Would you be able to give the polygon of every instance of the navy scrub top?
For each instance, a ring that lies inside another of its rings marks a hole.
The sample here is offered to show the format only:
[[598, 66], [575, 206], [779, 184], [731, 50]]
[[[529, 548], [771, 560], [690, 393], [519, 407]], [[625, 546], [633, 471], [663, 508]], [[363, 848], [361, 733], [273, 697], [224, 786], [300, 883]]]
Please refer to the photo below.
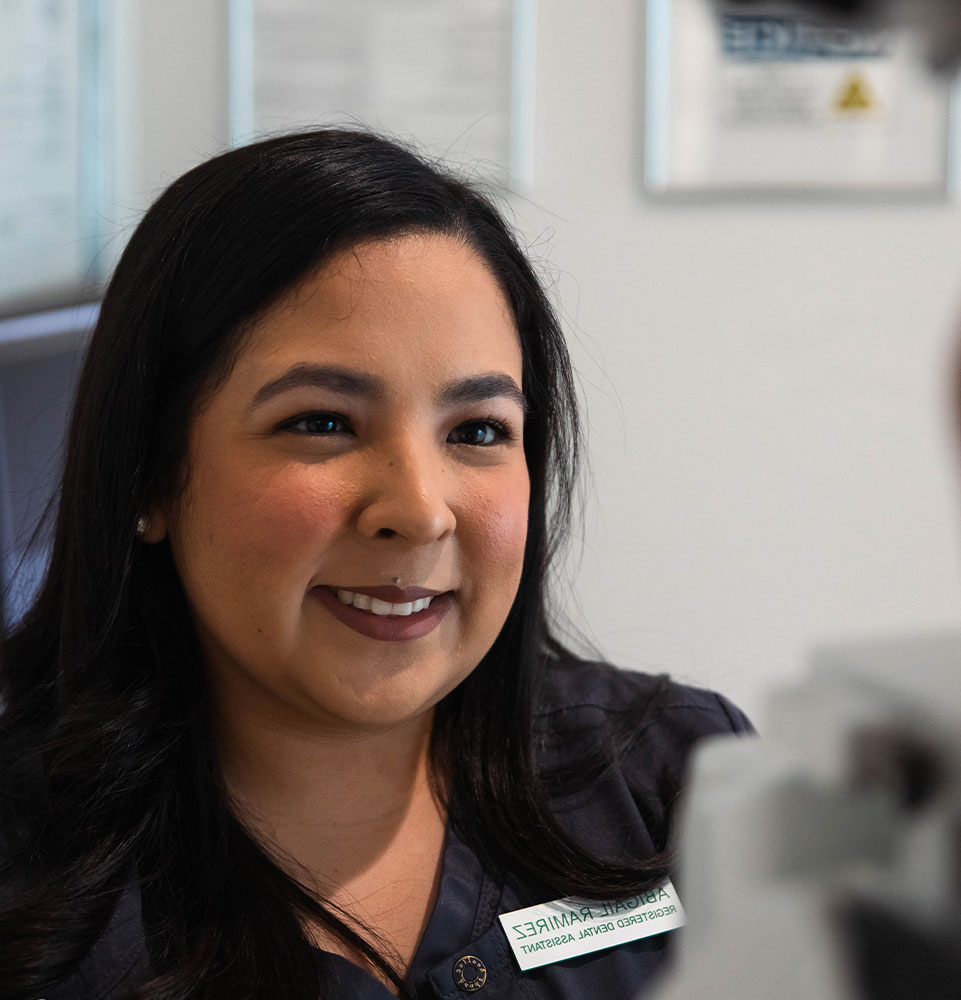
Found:
[[[664, 956], [664, 934], [520, 973], [496, 915], [545, 901], [520, 898], [515, 890], [500, 890], [485, 873], [471, 850], [449, 831], [444, 856], [444, 870], [437, 901], [410, 969], [410, 981], [416, 985], [420, 1000], [460, 1000], [473, 995], [479, 1000], [548, 1000], [629, 999], [639, 993]], [[322, 952], [317, 956], [323, 971], [324, 997], [355, 1000], [396, 1000], [393, 994], [382, 984], [343, 957]], [[460, 976], [463, 986], [455, 983], [455, 969], [467, 958]]]
[[[460, 1000], [473, 994], [479, 1000], [627, 1000], [640, 996], [664, 959], [674, 930], [521, 973], [496, 916], [553, 899], [542, 890], [519, 883], [497, 884], [468, 846], [448, 827], [438, 897], [408, 974], [420, 1000]], [[665, 773], [672, 770], [679, 783], [690, 746], [704, 735], [751, 731], [747, 718], [725, 698], [711, 692], [672, 684], [663, 702], [634, 739], [630, 752], [599, 780], [552, 803], [556, 816], [572, 835], [602, 854], [627, 849], [638, 858], [652, 856], [661, 842], [671, 801], [665, 801]], [[648, 675], [618, 670], [608, 665], [571, 661], [557, 664], [551, 673], [548, 702], [538, 716], [543, 729], [596, 734], [611, 727], [619, 716], [647, 703], [657, 679]], [[125, 892], [106, 931], [69, 984], [47, 994], [48, 1000], [120, 997], [142, 973], [144, 950], [138, 889], [134, 885]], [[392, 1000], [389, 988], [341, 956], [317, 950], [324, 997], [333, 1000]], [[579, 760], [577, 740], [558, 739], [548, 763], [569, 765]], [[455, 979], [456, 967], [461, 969], [459, 986]]]

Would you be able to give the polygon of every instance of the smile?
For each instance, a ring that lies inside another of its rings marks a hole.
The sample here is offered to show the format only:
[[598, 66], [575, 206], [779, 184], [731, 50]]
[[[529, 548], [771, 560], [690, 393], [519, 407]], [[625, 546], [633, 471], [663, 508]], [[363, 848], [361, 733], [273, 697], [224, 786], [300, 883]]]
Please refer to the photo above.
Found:
[[322, 585], [313, 587], [309, 595], [344, 625], [366, 637], [383, 641], [404, 641], [422, 638], [435, 629], [455, 605], [455, 597], [452, 591], [440, 592], [411, 587], [405, 591], [395, 587], [364, 587], [365, 593], [344, 588]]
[[400, 603], [393, 603], [363, 594], [343, 589], [337, 589], [336, 593], [339, 600], [344, 604], [382, 616], [407, 616], [428, 609], [433, 597], [424, 597], [410, 602]]

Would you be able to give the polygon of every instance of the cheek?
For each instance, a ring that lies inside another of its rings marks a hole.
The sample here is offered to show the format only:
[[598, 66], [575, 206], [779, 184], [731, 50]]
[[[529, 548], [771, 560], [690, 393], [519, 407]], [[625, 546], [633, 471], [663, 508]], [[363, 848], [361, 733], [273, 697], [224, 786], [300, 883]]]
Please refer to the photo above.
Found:
[[489, 575], [511, 581], [515, 587], [520, 577], [527, 536], [529, 497], [529, 485], [525, 470], [525, 475], [511, 477], [502, 490], [497, 491], [496, 497], [489, 496], [478, 498], [472, 510], [472, 519], [474, 527], [475, 554], [484, 564]]
[[297, 552], [306, 557], [316, 556], [330, 538], [343, 528], [350, 504], [344, 490], [302, 475], [292, 474], [284, 477], [273, 477], [260, 484], [254, 484], [249, 491], [237, 504], [237, 524], [242, 526], [251, 547], [268, 558], [272, 552]]
[[336, 485], [306, 474], [303, 466], [277, 470], [250, 470], [243, 476], [221, 474], [217, 467], [210, 468], [189, 495], [177, 533], [183, 539], [178, 547], [187, 559], [227, 569], [242, 576], [263, 572], [271, 567], [280, 572], [292, 563], [317, 561], [328, 541], [343, 525], [350, 502], [342, 484]]

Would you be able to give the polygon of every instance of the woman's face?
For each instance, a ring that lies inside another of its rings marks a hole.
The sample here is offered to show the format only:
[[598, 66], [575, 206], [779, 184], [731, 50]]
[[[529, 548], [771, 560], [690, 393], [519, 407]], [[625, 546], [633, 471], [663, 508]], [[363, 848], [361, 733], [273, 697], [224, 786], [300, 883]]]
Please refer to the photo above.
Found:
[[153, 513], [147, 540], [167, 536], [201, 636], [218, 702], [228, 711], [254, 711], [336, 728], [389, 725], [419, 716], [467, 676], [489, 649], [505, 620], [519, 584], [526, 538], [529, 482], [523, 447], [522, 355], [509, 305], [485, 264], [456, 238], [417, 234], [356, 247], [337, 256], [267, 313], [248, 335], [231, 374], [198, 414], [191, 431], [186, 494], [176, 503]]

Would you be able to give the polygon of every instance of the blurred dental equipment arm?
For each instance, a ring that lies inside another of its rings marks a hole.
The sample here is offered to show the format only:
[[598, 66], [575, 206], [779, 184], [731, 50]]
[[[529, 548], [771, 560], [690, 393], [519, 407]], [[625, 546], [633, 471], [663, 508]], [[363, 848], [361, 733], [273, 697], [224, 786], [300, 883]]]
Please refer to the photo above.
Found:
[[961, 691], [957, 682], [961, 635], [940, 635], [835, 648], [819, 653], [808, 679], [772, 695], [759, 727], [763, 740], [709, 740], [696, 754], [681, 822], [678, 889], [689, 919], [673, 968], [650, 1000], [728, 1000], [945, 1000], [958, 998], [961, 979]]

